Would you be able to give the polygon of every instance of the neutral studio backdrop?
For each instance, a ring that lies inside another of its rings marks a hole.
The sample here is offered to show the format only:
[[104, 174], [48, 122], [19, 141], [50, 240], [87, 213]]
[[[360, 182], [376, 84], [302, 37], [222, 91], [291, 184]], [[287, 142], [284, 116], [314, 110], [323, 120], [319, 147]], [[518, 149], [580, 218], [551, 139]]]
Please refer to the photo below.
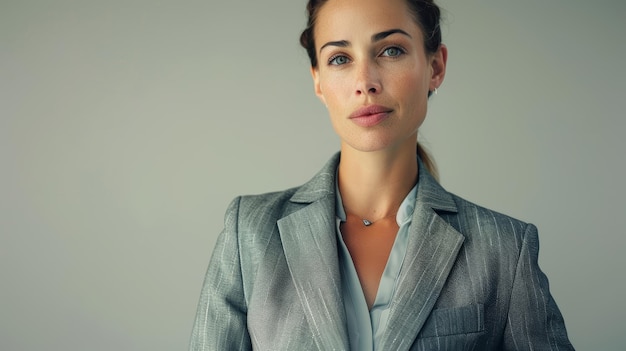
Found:
[[[228, 203], [235, 195], [283, 189], [306, 182], [339, 146], [324, 108], [314, 95], [306, 56], [297, 41], [303, 27], [305, 0], [157, 1], [0, 0], [0, 350], [184, 350], [187, 346], [203, 276]], [[625, 242], [626, 111], [626, 2], [619, 0], [440, 0], [445, 11], [444, 38], [450, 51], [447, 79], [432, 101], [420, 137], [436, 158], [445, 188], [473, 201], [538, 225], [541, 239], [540, 265], [547, 274], [573, 343], [580, 350], [621, 350], [626, 342]]]

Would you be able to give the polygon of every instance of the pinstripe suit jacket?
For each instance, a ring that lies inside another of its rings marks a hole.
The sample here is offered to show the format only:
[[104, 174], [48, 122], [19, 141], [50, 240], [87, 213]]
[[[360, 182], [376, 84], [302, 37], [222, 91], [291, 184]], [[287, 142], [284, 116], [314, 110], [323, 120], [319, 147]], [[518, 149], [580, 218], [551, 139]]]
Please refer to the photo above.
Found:
[[[537, 266], [538, 240], [536, 227], [480, 207], [445, 191], [420, 163], [417, 199], [407, 250], [391, 305], [388, 328], [379, 345], [379, 350], [571, 350], [563, 319], [549, 291], [547, 278]], [[239, 197], [232, 202], [226, 213], [225, 226], [215, 247], [202, 290], [189, 350], [349, 350], [349, 344], [342, 295], [335, 222], [335, 176], [339, 158], [337, 153], [316, 176], [303, 186], [276, 193]]]

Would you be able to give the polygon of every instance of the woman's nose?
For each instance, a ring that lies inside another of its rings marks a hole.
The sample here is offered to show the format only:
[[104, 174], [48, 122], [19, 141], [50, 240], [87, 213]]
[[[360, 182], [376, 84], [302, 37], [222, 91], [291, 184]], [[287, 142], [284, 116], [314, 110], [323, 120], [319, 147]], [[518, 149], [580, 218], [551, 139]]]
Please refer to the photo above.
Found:
[[374, 63], [369, 62], [365, 62], [357, 68], [356, 87], [355, 91], [356, 95], [364, 95], [379, 94], [382, 90], [382, 86], [377, 68], [376, 68]]

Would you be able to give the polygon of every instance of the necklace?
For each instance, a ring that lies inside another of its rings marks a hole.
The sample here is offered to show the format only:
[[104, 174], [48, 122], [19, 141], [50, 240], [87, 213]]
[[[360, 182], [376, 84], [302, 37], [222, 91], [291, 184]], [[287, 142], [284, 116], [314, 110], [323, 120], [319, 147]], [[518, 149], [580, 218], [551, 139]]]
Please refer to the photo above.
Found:
[[[361, 220], [364, 225], [364, 226], [368, 227], [375, 223], [367, 219], [363, 218]], [[391, 214], [384, 217], [380, 218], [375, 222], [377, 222], [383, 219], [393, 216], [395, 216], [397, 212], [392, 214]]]

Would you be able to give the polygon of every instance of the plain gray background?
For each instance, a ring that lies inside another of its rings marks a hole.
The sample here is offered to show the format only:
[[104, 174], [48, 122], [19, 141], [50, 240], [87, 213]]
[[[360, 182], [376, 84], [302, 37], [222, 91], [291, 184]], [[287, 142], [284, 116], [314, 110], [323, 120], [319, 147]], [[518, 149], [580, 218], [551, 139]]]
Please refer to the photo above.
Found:
[[[304, 24], [305, 0], [231, 1], [144, 1], [0, 0], [0, 350], [184, 350], [187, 346], [203, 276], [228, 203], [235, 195], [283, 189], [306, 182], [339, 146], [324, 108], [314, 95], [306, 56], [297, 41]], [[620, 0], [482, 0], [441, 0], [445, 12], [444, 37], [450, 52], [447, 79], [432, 100], [420, 138], [435, 155], [445, 188], [475, 202], [538, 225], [541, 239], [540, 264], [550, 279], [552, 292], [564, 315], [573, 344], [580, 350], [619, 350], [626, 342], [624, 323], [626, 287], [624, 281], [625, 160], [626, 56], [626, 3]]]

